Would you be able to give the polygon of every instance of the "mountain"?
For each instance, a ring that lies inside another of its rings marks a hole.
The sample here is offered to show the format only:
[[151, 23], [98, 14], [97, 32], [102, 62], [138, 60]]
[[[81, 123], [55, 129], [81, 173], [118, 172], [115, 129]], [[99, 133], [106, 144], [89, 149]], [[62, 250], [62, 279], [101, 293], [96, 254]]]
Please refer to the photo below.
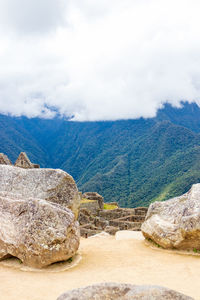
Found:
[[164, 200], [173, 196], [179, 195], [187, 191], [193, 183], [200, 182], [200, 109], [198, 105], [185, 102], [180, 108], [175, 108], [168, 104], [158, 111], [156, 117], [150, 119], [124, 120], [104, 122], [72, 122], [58, 118], [52, 120], [38, 119], [40, 118], [29, 119], [25, 117], [15, 117], [0, 115], [0, 152], [4, 152], [14, 162], [20, 151], [26, 151], [32, 162], [38, 163], [43, 167], [62, 168], [73, 176], [81, 191], [96, 191], [103, 195], [106, 201], [117, 201], [121, 206], [130, 207], [141, 205], [146, 205], [155, 200]]

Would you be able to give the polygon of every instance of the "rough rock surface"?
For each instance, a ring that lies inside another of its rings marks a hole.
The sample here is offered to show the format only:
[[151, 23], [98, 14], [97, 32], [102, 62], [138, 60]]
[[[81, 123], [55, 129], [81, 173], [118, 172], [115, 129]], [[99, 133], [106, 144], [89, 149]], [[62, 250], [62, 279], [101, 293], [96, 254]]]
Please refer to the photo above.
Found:
[[79, 246], [79, 242], [80, 238], [79, 233], [79, 226], [72, 211], [60, 205], [43, 200], [30, 198], [26, 200], [8, 192], [0, 192], [0, 259], [3, 259], [12, 256], [18, 257], [24, 264], [32, 267], [39, 268], [46, 266], [54, 262], [66, 260], [75, 254]]
[[107, 283], [103, 283], [95, 285], [77, 289], [70, 291], [60, 296], [57, 300], [103, 300], [107, 299], [112, 300], [129, 300], [133, 299], [150, 300], [150, 299], [155, 300], [192, 300], [193, 298], [187, 296], [166, 288], [157, 286], [140, 286], [127, 284]]
[[179, 197], [174, 198], [167, 201], [161, 202], [156, 202], [150, 205], [145, 221], [142, 226], [142, 230], [143, 234], [146, 238], [149, 238], [164, 248], [172, 248], [184, 250], [200, 249], [200, 184], [194, 184], [189, 192]]
[[58, 169], [24, 169], [12, 166], [4, 165], [0, 165], [0, 191], [4, 191], [9, 192], [20, 195], [22, 199], [30, 198], [38, 198], [57, 203], [71, 209], [74, 213], [77, 219], [80, 205], [80, 197], [75, 183], [73, 179], [70, 175], [63, 171]]

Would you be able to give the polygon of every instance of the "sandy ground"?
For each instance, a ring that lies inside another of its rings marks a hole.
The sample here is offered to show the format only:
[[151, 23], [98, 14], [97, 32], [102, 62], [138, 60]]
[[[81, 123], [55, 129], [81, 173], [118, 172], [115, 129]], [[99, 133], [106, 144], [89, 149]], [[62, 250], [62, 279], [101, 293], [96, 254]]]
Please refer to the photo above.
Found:
[[95, 238], [81, 239], [81, 243], [79, 252], [82, 256], [82, 259], [78, 265], [71, 269], [55, 273], [39, 272], [27, 272], [4, 266], [0, 263], [0, 299], [13, 300], [56, 300], [58, 296], [67, 290], [102, 282], [119, 282], [135, 284], [151, 284], [160, 285], [171, 288], [200, 300], [200, 286], [199, 282], [200, 276], [200, 257], [196, 257], [187, 255], [182, 255], [174, 253], [169, 253], [159, 249], [155, 250], [146, 245], [144, 241], [139, 239], [124, 240], [122, 239], [117, 240], [113, 237], [107, 237], [103, 238], [97, 237]]

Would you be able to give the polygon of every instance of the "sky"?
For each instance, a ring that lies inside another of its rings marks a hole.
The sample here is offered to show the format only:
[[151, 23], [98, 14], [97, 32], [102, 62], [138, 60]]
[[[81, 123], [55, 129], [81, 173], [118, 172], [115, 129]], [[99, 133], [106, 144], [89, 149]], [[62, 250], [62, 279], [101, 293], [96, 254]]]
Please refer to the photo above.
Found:
[[199, 16], [200, 6], [200, 0], [63, 0], [0, 0], [0, 113], [20, 116], [50, 118], [54, 117], [56, 113], [76, 121], [113, 120], [155, 116], [157, 109], [167, 102], [179, 108], [181, 101], [195, 102], [200, 105], [200, 20]]

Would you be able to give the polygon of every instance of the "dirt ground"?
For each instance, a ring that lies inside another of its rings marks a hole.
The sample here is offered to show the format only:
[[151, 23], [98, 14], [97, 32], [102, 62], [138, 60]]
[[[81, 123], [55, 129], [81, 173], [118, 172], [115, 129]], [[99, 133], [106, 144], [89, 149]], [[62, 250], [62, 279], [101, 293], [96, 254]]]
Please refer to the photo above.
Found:
[[200, 286], [199, 282], [200, 276], [200, 257], [170, 253], [160, 249], [153, 249], [147, 245], [143, 240], [137, 239], [125, 240], [121, 239], [117, 240], [110, 236], [103, 238], [98, 237], [85, 239], [82, 237], [79, 252], [82, 258], [78, 265], [68, 270], [57, 272], [48, 273], [47, 271], [40, 272], [24, 271], [10, 267], [6, 267], [0, 263], [0, 299], [11, 300], [56, 300], [58, 296], [68, 290], [93, 284], [103, 282], [119, 282], [143, 285], [144, 284], [159, 285], [174, 289], [185, 294], [193, 297], [197, 300], [200, 300]]

